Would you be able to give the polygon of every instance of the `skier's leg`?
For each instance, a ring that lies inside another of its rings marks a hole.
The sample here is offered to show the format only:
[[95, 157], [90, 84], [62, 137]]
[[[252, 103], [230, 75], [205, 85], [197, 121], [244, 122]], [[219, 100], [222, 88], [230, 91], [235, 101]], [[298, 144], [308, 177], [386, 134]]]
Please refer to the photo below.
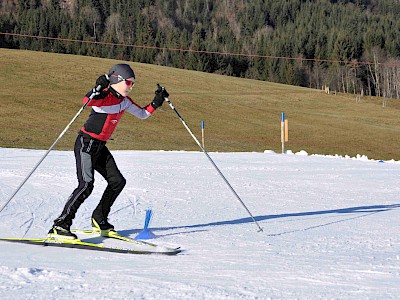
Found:
[[101, 151], [94, 164], [95, 170], [99, 172], [106, 180], [108, 184], [98, 205], [94, 211], [92, 216], [98, 224], [100, 222], [105, 222], [106, 227], [114, 227], [106, 221], [110, 212], [112, 206], [116, 199], [123, 189], [126, 183], [125, 179], [119, 170], [114, 159], [112, 155], [109, 151], [105, 145]]
[[78, 182], [78, 186], [69, 197], [60, 216], [55, 220], [54, 224], [69, 229], [72, 224], [72, 222], [78, 209], [85, 199], [89, 197], [93, 189], [94, 179], [94, 170], [92, 162], [92, 143], [90, 142], [90, 138], [79, 135], [76, 141], [74, 149]]

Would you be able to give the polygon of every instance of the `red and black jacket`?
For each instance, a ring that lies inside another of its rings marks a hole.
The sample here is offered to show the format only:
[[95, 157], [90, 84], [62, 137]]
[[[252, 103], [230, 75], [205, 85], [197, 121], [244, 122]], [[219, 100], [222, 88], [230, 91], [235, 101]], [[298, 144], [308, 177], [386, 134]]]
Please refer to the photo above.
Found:
[[[107, 91], [104, 91], [99, 95], [95, 97], [89, 102], [87, 106], [91, 106], [92, 108], [91, 112], [87, 121], [82, 128], [81, 131], [96, 139], [103, 141], [107, 141], [111, 136], [125, 111], [141, 119], [145, 119], [152, 115], [155, 110], [150, 104], [145, 107], [141, 107], [137, 104], [129, 97], [124, 97], [110, 87]], [[83, 99], [83, 103], [87, 102], [91, 93], [90, 91]]]

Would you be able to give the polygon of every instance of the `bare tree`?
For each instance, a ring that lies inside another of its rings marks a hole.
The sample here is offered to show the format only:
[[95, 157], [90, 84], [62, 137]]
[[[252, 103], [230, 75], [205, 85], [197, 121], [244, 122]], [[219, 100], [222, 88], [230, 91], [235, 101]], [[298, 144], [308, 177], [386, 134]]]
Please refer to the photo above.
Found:
[[107, 18], [106, 25], [106, 35], [109, 37], [115, 36], [118, 42], [122, 43], [124, 40], [123, 28], [122, 24], [121, 15], [118, 13], [113, 13]]
[[90, 27], [93, 29], [93, 33], [92, 38], [96, 41], [97, 39], [96, 26], [100, 24], [100, 17], [99, 13], [94, 7], [86, 6], [81, 10], [81, 16], [84, 21], [86, 24], [86, 26]]
[[381, 62], [379, 62], [379, 60], [384, 61], [384, 54], [382, 49], [374, 47], [371, 51], [370, 55], [372, 55], [372, 58], [373, 64], [369, 64], [368, 67], [371, 77], [373, 83], [375, 88], [375, 93], [378, 97], [382, 96], [382, 76], [383, 78]]

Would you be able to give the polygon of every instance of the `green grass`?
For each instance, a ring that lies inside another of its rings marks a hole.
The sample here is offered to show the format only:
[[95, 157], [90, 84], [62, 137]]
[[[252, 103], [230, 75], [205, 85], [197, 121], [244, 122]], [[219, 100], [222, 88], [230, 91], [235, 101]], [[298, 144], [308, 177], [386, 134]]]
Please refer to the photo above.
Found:
[[[400, 159], [400, 134], [400, 100], [389, 100], [386, 108], [382, 108], [382, 99], [374, 97], [363, 97], [360, 103], [356, 103], [354, 95], [327, 95], [323, 91], [266, 82], [137, 63], [131, 63], [136, 73], [137, 82], [131, 96], [140, 105], [146, 105], [152, 100], [157, 83], [165, 85], [170, 94], [170, 99], [196, 136], [201, 140], [201, 120], [205, 120], [205, 142], [207, 150], [224, 152], [235, 151], [263, 151], [267, 149], [281, 152], [280, 125], [281, 112], [284, 111], [289, 122], [289, 141], [286, 148], [296, 152], [304, 149], [307, 153], [351, 155], [363, 154], [376, 159]], [[96, 78], [101, 74], [107, 73], [111, 66], [122, 61], [89, 57], [17, 50], [0, 49], [1, 81], [0, 98], [1, 115], [0, 124], [0, 147], [8, 147], [48, 149], [82, 105], [82, 98], [94, 85]], [[147, 120], [140, 120], [126, 113], [108, 145], [110, 149], [162, 150], [198, 150], [198, 147], [169, 106], [166, 104]], [[86, 108], [57, 145], [56, 149], [71, 150], [77, 133], [90, 112]]]

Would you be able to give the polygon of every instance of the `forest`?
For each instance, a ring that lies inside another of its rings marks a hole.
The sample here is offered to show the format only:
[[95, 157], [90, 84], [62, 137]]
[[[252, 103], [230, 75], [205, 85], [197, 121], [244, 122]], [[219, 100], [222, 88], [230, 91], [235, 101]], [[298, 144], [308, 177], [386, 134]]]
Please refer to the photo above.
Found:
[[327, 90], [344, 93], [353, 93], [360, 96], [368, 95], [400, 99], [400, 0], [204, 0], [200, 1], [186, 0], [55, 0], [3, 0], [0, 6], [0, 47], [82, 55], [119, 59], [201, 71]]

